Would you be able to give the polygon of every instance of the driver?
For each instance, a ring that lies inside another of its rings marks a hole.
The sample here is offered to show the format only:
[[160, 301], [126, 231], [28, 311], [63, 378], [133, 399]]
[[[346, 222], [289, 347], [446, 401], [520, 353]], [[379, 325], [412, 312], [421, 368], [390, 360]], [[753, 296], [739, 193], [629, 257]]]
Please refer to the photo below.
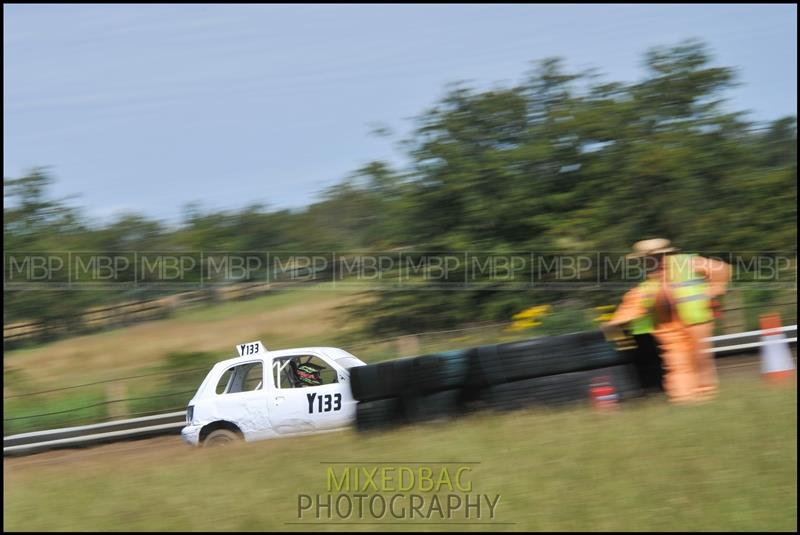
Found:
[[298, 385], [302, 387], [309, 386], [318, 386], [322, 385], [321, 371], [325, 368], [316, 364], [308, 363], [296, 365], [295, 372], [295, 377], [296, 375]]

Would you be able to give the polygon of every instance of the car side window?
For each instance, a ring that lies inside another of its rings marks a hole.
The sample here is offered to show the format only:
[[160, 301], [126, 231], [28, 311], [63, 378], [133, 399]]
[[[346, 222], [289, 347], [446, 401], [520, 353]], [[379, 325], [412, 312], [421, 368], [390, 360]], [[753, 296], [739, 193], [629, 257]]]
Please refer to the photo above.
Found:
[[231, 367], [224, 372], [217, 383], [215, 391], [217, 395], [220, 395], [226, 393], [227, 388], [233, 374], [235, 367]]
[[257, 362], [247, 370], [243, 380], [243, 387], [242, 391], [248, 391], [261, 390], [263, 387], [263, 366], [261, 362]]
[[224, 372], [217, 384], [216, 389], [216, 394], [229, 394], [259, 390], [263, 389], [263, 366], [261, 362], [257, 361], [233, 366]]
[[275, 360], [274, 369], [275, 384], [284, 389], [295, 388], [305, 388], [338, 383], [338, 373], [331, 365], [320, 358], [312, 355], [298, 355]]

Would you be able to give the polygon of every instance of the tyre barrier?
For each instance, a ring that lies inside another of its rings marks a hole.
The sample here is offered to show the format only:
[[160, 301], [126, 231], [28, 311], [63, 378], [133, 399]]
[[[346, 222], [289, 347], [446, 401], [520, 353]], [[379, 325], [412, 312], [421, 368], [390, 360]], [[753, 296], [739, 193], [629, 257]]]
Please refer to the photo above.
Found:
[[637, 397], [642, 393], [632, 365], [624, 365], [545, 376], [511, 382], [491, 387], [484, 391], [473, 409], [510, 410], [520, 409], [535, 405], [548, 406], [560, 406], [588, 399], [589, 389], [593, 381], [603, 376], [614, 388], [621, 401]]
[[398, 423], [402, 421], [402, 405], [399, 398], [390, 398], [367, 401], [359, 401], [356, 407], [356, 428], [361, 431], [384, 428]]
[[510, 410], [533, 406], [558, 406], [589, 400], [590, 383], [598, 377], [606, 377], [623, 401], [643, 394], [636, 363], [640, 349], [620, 350], [608, 342], [600, 330], [557, 336], [408, 357], [351, 369], [351, 386], [354, 397], [357, 401], [356, 429], [368, 430], [453, 417], [477, 410]]
[[412, 368], [412, 388], [417, 389], [422, 393], [426, 394], [443, 390], [460, 388], [465, 385], [471, 359], [471, 350], [455, 350], [420, 356], [413, 360], [414, 364]]
[[455, 417], [465, 412], [466, 407], [462, 402], [462, 392], [458, 388], [426, 395], [397, 397], [367, 401], [359, 401], [356, 407], [356, 428], [361, 431], [380, 429], [400, 425], [425, 422]]
[[406, 357], [351, 369], [351, 386], [354, 398], [360, 401], [367, 401], [397, 397], [401, 397], [411, 391], [423, 394], [464, 386], [469, 367], [469, 350], [455, 350], [415, 357]]
[[381, 362], [376, 364], [351, 368], [351, 389], [355, 399], [361, 401], [370, 401], [401, 396], [412, 385], [411, 376], [411, 370], [416, 360], [413, 356], [399, 359]]
[[482, 346], [475, 349], [476, 355], [471, 361], [468, 386], [482, 388], [498, 384], [531, 378], [586, 370], [628, 363], [632, 357], [625, 352], [618, 352], [605, 338], [601, 331], [589, 332], [542, 338], [498, 345]]

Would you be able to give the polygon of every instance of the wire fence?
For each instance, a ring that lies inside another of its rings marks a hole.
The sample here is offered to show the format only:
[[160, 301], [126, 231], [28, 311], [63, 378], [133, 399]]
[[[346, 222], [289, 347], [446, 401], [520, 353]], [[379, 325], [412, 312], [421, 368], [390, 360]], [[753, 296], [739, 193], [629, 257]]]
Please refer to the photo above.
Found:
[[4, 418], [4, 422], [36, 418], [79, 411], [115, 403], [154, 399], [169, 397], [179, 395], [193, 394], [196, 390], [190, 390], [188, 391], [175, 392], [164, 394], [158, 394], [150, 396], [142, 396], [112, 400], [106, 400], [102, 402], [92, 404], [63, 410], [24, 416], [9, 418]]
[[[523, 332], [516, 334], [507, 333], [507, 329], [512, 326], [514, 322], [487, 322], [480, 324], [462, 328], [431, 331], [357, 342], [347, 345], [352, 350], [372, 348], [382, 345], [393, 345], [401, 351], [405, 340], [407, 346], [422, 346], [429, 345], [438, 339], [443, 337], [449, 339], [455, 334], [462, 333], [478, 333], [489, 334], [496, 342], [499, 335], [506, 339], [529, 338], [533, 332]], [[46, 394], [120, 382], [148, 378], [167, 377], [208, 371], [209, 366], [194, 368], [160, 371], [114, 378], [56, 388], [5, 395], [4, 400], [37, 396]], [[796, 307], [798, 301], [794, 300], [766, 305], [761, 304], [745, 305], [725, 309], [725, 313], [757, 309], [772, 309], [778, 307]], [[130, 401], [147, 398], [141, 397], [114, 401]], [[795, 316], [785, 318], [796, 323], [796, 313]], [[741, 326], [735, 323], [736, 328], [746, 326], [743, 322]], [[416, 338], [417, 342], [409, 342]]]
[[104, 380], [63, 387], [39, 391], [22, 393], [4, 396], [4, 400], [8, 399], [28, 397], [63, 391], [72, 390], [86, 387], [113, 383], [123, 381], [133, 380], [142, 378], [155, 377], [161, 377], [193, 373], [201, 371], [208, 371], [206, 367], [172, 371], [163, 371], [137, 375]]

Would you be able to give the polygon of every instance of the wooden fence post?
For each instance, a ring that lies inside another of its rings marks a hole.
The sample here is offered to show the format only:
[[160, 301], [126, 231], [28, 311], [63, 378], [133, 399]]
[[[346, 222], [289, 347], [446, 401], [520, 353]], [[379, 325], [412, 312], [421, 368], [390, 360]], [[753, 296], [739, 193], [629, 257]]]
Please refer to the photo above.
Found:
[[405, 335], [407, 336], [402, 336], [397, 339], [397, 346], [398, 356], [414, 356], [419, 354], [420, 348], [420, 340], [418, 335]]
[[110, 402], [115, 401], [117, 402], [108, 403], [107, 408], [108, 416], [113, 419], [125, 418], [129, 413], [127, 403], [127, 401], [116, 401], [116, 400], [125, 400], [127, 396], [127, 390], [124, 382], [114, 382], [106, 384], [106, 401]]
[[741, 291], [740, 289], [733, 289], [723, 297], [725, 305], [723, 309], [723, 314], [720, 322], [723, 333], [732, 333], [746, 330], [746, 320]]

